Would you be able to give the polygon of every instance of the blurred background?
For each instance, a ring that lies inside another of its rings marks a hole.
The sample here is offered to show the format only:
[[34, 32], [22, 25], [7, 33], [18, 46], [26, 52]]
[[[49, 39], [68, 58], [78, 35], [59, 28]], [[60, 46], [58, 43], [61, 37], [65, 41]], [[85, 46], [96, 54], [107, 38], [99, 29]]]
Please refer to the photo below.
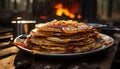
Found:
[[[13, 35], [14, 38], [21, 34], [29, 34], [29, 33], [35, 26], [35, 24], [40, 23], [42, 23], [54, 20], [54, 19], [61, 20], [61, 19], [68, 20], [75, 20], [79, 22], [83, 21], [84, 22], [89, 23], [87, 24], [92, 25], [98, 28], [100, 32], [107, 34], [111, 36], [113, 36], [114, 33], [119, 32], [120, 32], [120, 0], [0, 0], [0, 31], [3, 32], [8, 31], [12, 31]], [[24, 32], [21, 32], [22, 31]]]
[[45, 22], [50, 21], [54, 19], [70, 19], [80, 21], [87, 20], [89, 22], [106, 23], [112, 25], [116, 25], [117, 27], [120, 21], [120, 0], [58, 0], [60, 1], [56, 0], [0, 0], [0, 25], [11, 26], [11, 21], [16, 19], [18, 17], [22, 17], [22, 19], [28, 20], [32, 20], [32, 19], [37, 21], [38, 22]]
[[[120, 0], [0, 0], [0, 41], [0, 46], [1, 48], [7, 45], [8, 47], [10, 43], [10, 40], [12, 40], [16, 37], [21, 34], [30, 34], [28, 33], [33, 29], [35, 24], [40, 23], [46, 22], [50, 21], [54, 19], [61, 20], [61, 19], [68, 20], [75, 20], [79, 22], [84, 21], [82, 22], [86, 22], [90, 25], [93, 25], [99, 29], [99, 31], [105, 34], [107, 34], [118, 40], [118, 49], [114, 60], [111, 69], [120, 69], [120, 48], [120, 41], [119, 43], [120, 37]], [[21, 32], [22, 31], [24, 32]]]

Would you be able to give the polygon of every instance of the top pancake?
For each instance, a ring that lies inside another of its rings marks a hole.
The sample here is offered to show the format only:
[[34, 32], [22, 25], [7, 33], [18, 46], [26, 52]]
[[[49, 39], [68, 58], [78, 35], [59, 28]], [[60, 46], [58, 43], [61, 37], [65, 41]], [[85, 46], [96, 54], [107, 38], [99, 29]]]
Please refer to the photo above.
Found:
[[89, 31], [93, 28], [90, 26], [88, 26], [84, 23], [79, 23], [76, 21], [68, 20], [64, 21], [66, 20], [58, 20], [60, 21], [55, 20], [54, 21], [48, 22], [44, 24], [36, 24], [35, 27], [40, 31], [45, 31], [49, 32], [47, 31], [52, 32], [61, 32], [69, 34], [75, 34], [73, 33], [84, 32]]
[[44, 23], [40, 24], [36, 24], [35, 27], [30, 33], [32, 36], [67, 36], [72, 35], [77, 33], [78, 35], [80, 33], [85, 34], [83, 33], [87, 34], [85, 33], [91, 33], [95, 32], [96, 35], [98, 33], [94, 31], [96, 31], [96, 29], [94, 27], [90, 26], [86, 25], [88, 24], [82, 23], [84, 22], [79, 23], [76, 21], [68, 20], [64, 21], [66, 20], [58, 20], [60, 21], [55, 20], [50, 22], [49, 22], [42, 24]]

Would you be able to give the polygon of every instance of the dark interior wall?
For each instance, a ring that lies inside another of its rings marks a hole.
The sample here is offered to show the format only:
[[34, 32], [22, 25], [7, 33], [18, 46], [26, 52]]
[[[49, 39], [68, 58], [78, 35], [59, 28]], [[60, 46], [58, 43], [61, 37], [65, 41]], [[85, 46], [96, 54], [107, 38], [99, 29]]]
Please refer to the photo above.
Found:
[[0, 0], [0, 9], [4, 9], [5, 7], [5, 0]]
[[83, 5], [82, 3], [83, 7], [83, 12], [82, 10], [83, 15], [83, 19], [86, 20], [86, 19], [91, 22], [92, 22], [96, 21], [96, 17], [97, 7], [97, 0], [83, 0]]
[[[44, 1], [44, 3], [40, 2], [42, 3], [39, 3], [39, 5], [35, 3], [31, 2], [33, 3], [30, 3], [31, 0], [18, 0], [22, 3], [19, 3], [22, 5], [18, 5], [17, 0], [14, 0], [14, 3], [11, 3], [12, 0], [0, 0], [0, 16], [1, 16], [3, 17], [0, 17], [0, 18], [5, 17], [4, 18], [6, 17], [1, 15], [3, 15], [3, 11], [5, 15], [6, 13], [7, 20], [10, 16], [8, 15], [11, 15], [11, 10], [13, 14], [14, 13], [17, 13], [25, 11], [32, 13], [33, 12], [33, 15], [35, 13], [36, 16], [37, 14], [35, 12], [39, 13], [42, 15], [49, 15], [51, 14], [52, 16], [53, 12], [51, 12], [51, 9], [53, 10], [52, 6], [51, 8], [52, 5], [50, 2], [54, 1], [57, 2], [61, 1], [62, 3], [62, 0], [38, 0], [39, 1]], [[104, 2], [102, 1], [109, 1], [105, 3], [108, 4], [109, 8], [105, 10], [107, 11], [106, 18], [107, 20], [107, 18], [113, 20], [120, 20], [120, 13], [119, 15], [120, 9], [119, 11], [120, 0], [81, 0], [82, 2], [82, 10], [83, 20], [87, 20], [86, 19], [90, 21], [97, 21], [95, 20], [98, 15], [97, 13], [96, 13], [99, 8], [97, 6], [98, 3], [99, 5], [98, 1]], [[27, 3], [26, 4], [24, 7], [26, 9], [18, 8], [22, 6], [23, 7], [23, 3]], [[69, 3], [68, 2], [68, 0], [63, 0], [64, 3]], [[100, 17], [102, 17], [104, 16], [104, 14], [100, 14]], [[31, 5], [33, 5], [31, 4], [36, 5], [32, 7]], [[38, 4], [37, 0], [34, 0], [32, 1], [36, 1]], [[12, 4], [13, 4], [13, 6], [8, 6]], [[39, 7], [39, 8], [38, 10], [37, 8], [38, 5]], [[75, 0], [71, 0], [69, 1], [73, 1]], [[7, 9], [7, 13], [5, 12]], [[0, 20], [4, 20], [4, 19], [0, 19]], [[104, 4], [103, 7], [105, 7]], [[37, 11], [35, 11], [36, 9], [37, 9]], [[6, 23], [6, 22], [7, 21], [3, 22]], [[69, 4], [65, 4], [67, 5]], [[104, 18], [100, 18], [102, 19]], [[44, 6], [45, 5], [47, 6]], [[33, 11], [32, 10], [33, 8]], [[40, 11], [41, 10], [43, 11]]]

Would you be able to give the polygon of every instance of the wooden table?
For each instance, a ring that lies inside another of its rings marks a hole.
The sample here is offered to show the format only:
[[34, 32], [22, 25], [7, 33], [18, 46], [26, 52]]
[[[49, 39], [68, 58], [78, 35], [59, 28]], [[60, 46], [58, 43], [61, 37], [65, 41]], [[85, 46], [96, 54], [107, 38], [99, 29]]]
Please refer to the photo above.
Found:
[[[66, 59], [56, 59], [58, 58], [50, 59], [44, 58], [37, 55], [33, 55], [22, 51], [17, 49], [15, 46], [13, 46], [9, 48], [6, 49], [7, 52], [7, 50], [10, 51], [6, 57], [6, 55], [2, 56], [1, 55], [0, 64], [0, 69], [16, 69], [14, 68], [19, 69], [37, 69], [41, 68], [46, 69], [80, 69], [78, 68], [87, 69], [110, 69], [112, 63], [115, 55], [117, 46], [113, 45], [115, 46], [112, 46], [111, 48], [104, 52], [100, 54], [101, 53], [95, 54], [97, 55], [92, 55], [87, 57], [81, 58], [82, 57], [78, 58], [68, 59], [70, 58]], [[0, 53], [4, 53], [5, 48], [4, 50], [0, 50]]]

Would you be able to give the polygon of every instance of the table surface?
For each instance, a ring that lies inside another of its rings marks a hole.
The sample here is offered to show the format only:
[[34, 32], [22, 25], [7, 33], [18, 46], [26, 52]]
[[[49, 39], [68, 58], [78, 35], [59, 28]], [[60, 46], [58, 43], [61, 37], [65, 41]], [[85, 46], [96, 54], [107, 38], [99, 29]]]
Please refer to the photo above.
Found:
[[[7, 56], [3, 55], [5, 56], [1, 56], [0, 63], [0, 69], [16, 69], [14, 68], [18, 69], [20, 68], [24, 69], [22, 68], [29, 69], [37, 69], [41, 68], [46, 69], [79, 69], [82, 65], [83, 69], [94, 69], [92, 68], [98, 69], [96, 68], [101, 69], [110, 69], [112, 63], [114, 58], [117, 46], [113, 45], [115, 46], [113, 46], [108, 50], [102, 53], [96, 54], [98, 55], [92, 55], [87, 57], [81, 58], [82, 57], [78, 58], [68, 59], [70, 58], [66, 59], [56, 59], [58, 58], [50, 59], [44, 58], [37, 55], [33, 55], [22, 51], [18, 49], [14, 46], [10, 47], [9, 50], [10, 48], [15, 51], [10, 52], [12, 53], [11, 55], [7, 54]], [[0, 50], [1, 53], [2, 51], [2, 53], [5, 51]], [[28, 68], [25, 68], [26, 67]], [[64, 68], [61, 68], [62, 67]], [[66, 67], [68, 68], [65, 68]]]

